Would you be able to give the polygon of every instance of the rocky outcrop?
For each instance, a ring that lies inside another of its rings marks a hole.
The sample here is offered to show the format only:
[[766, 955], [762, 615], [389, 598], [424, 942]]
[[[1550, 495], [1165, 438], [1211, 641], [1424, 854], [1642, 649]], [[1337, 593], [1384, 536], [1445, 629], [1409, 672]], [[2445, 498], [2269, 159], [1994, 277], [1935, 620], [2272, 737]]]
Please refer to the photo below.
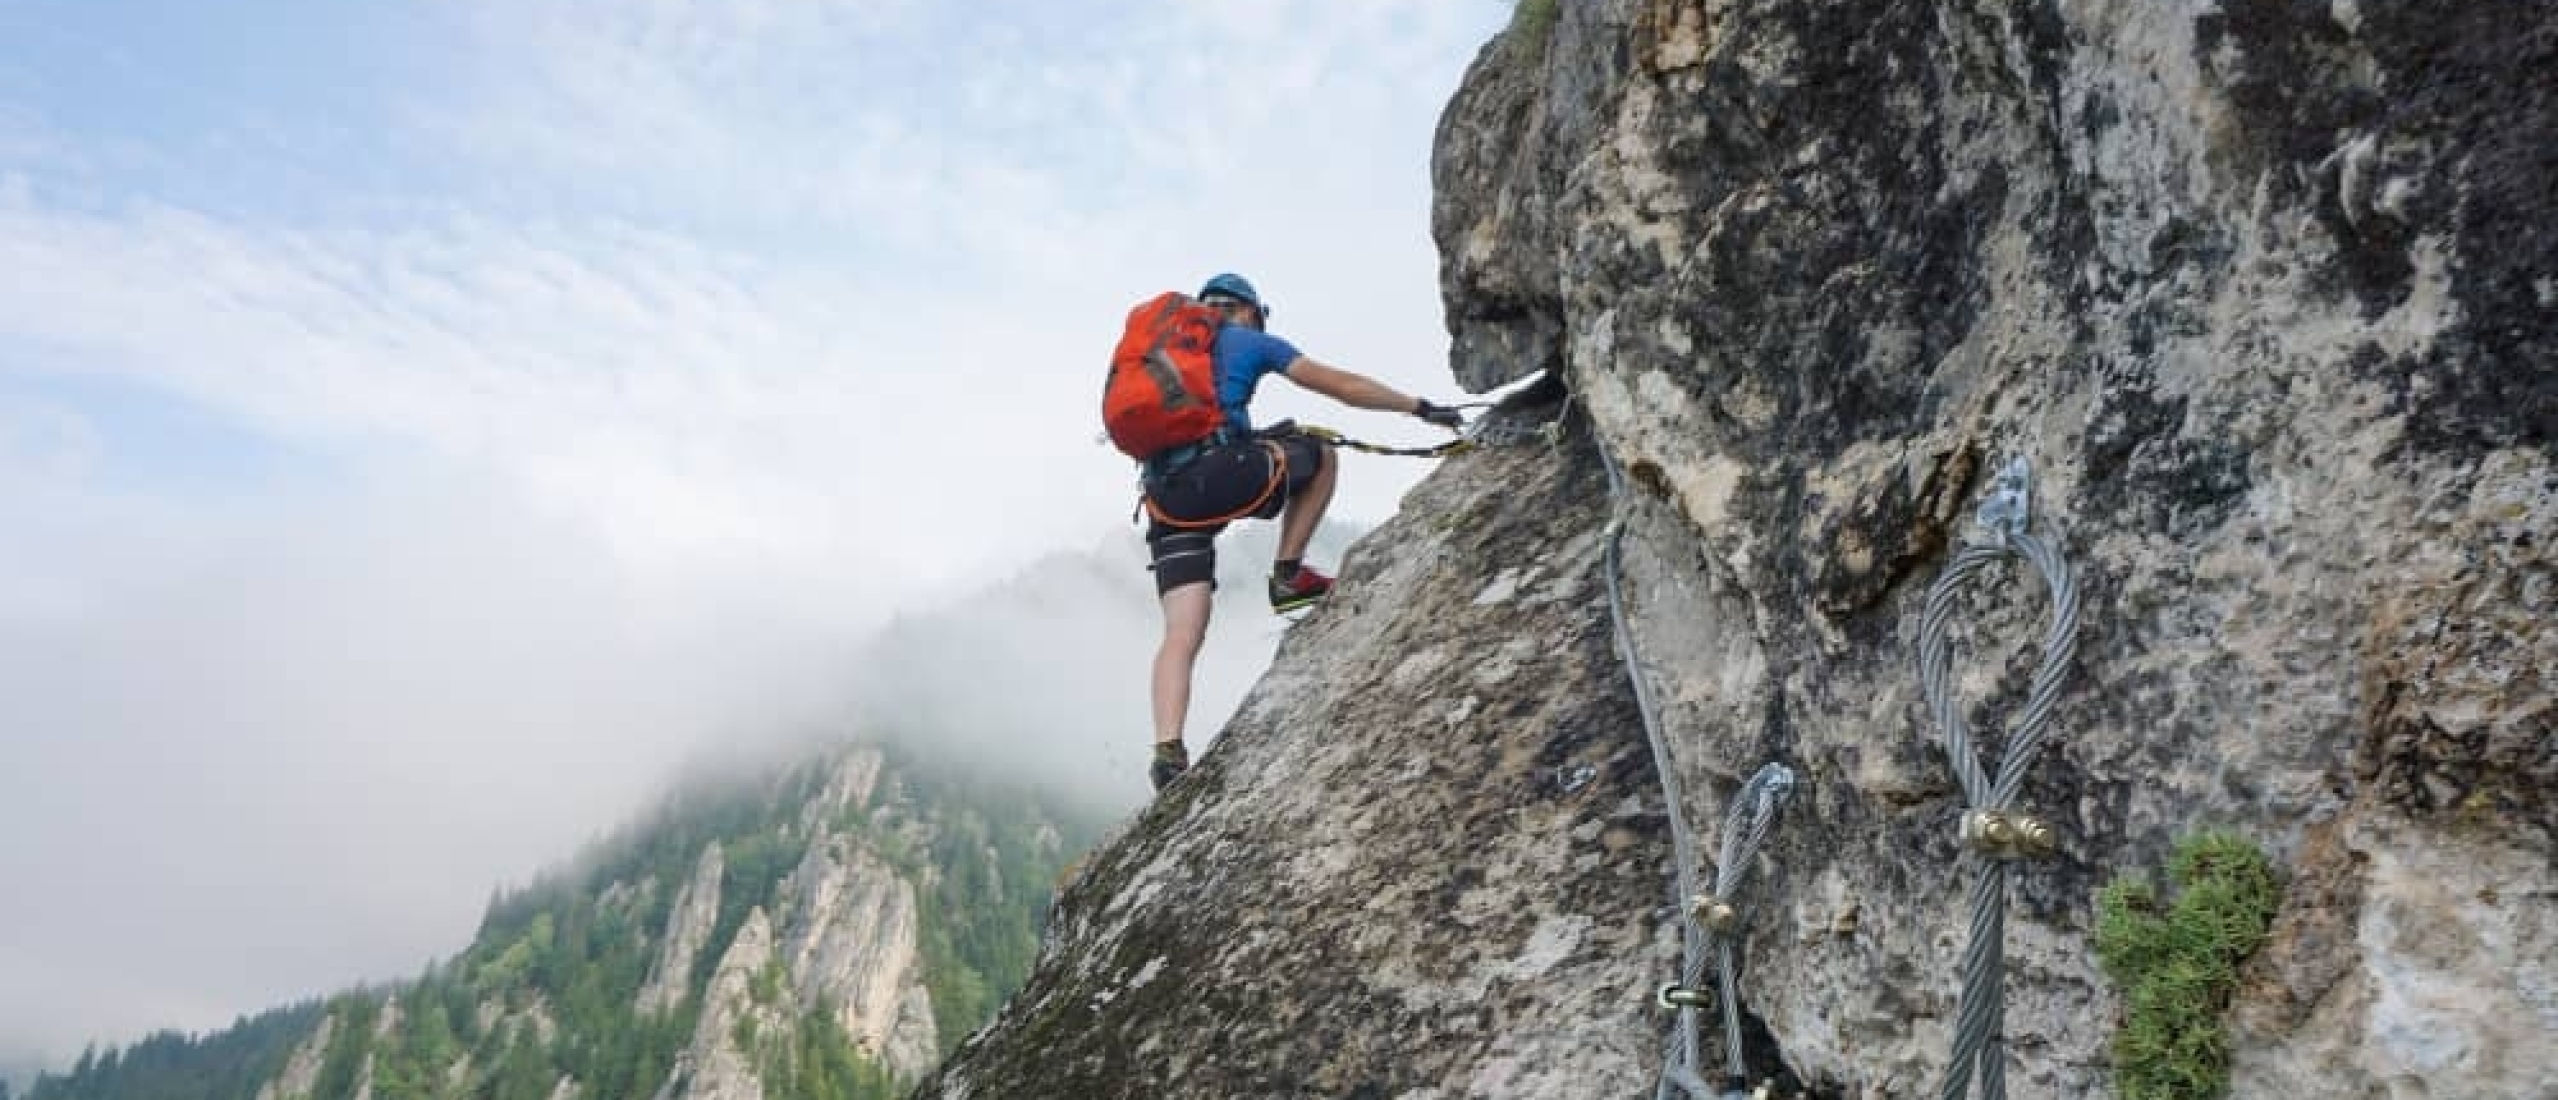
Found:
[[775, 999], [759, 991], [759, 979], [774, 962], [773, 928], [761, 906], [750, 912], [719, 961], [703, 997], [701, 1014], [691, 1044], [678, 1055], [677, 1063], [657, 1095], [659, 1100], [761, 1100], [766, 1093], [757, 1062], [759, 1036], [786, 1035], [793, 1019]]
[[[1452, 459], [1349, 556], [1336, 597], [1299, 627], [1216, 749], [1069, 889], [1031, 986], [920, 1095], [1568, 1097], [1636, 1094], [1661, 1067], [1660, 1022], [1642, 1001], [1676, 966], [1662, 812], [1593, 585], [1604, 449], [1627, 471], [1625, 582], [1644, 673], [1659, 690], [1685, 817], [1710, 839], [1730, 793], [1764, 759], [1792, 763], [1803, 783], [1756, 876], [1742, 989], [1758, 1060], [1820, 1096], [1933, 1092], [1947, 1060], [1975, 858], [1957, 852], [1958, 795], [1913, 673], [1918, 611], [1996, 465], [2020, 455], [2035, 469], [2034, 526], [2075, 565], [2083, 606], [2055, 735], [2019, 800], [2055, 824], [2060, 853], [2012, 875], [2007, 920], [2007, 1071], [2015, 1095], [2103, 1095], [2117, 1002], [2087, 943], [2096, 885], [2153, 869], [2173, 839], [2204, 824], [2238, 829], [2277, 857], [2289, 894], [2234, 1006], [2237, 1096], [2558, 1095], [2556, 908], [2558, 576], [2548, 545], [2558, 526], [2558, 163], [2558, 8], [2514, 0], [2433, 9], [2258, 2], [1869, 5], [1593, 0], [1487, 46], [1441, 124], [1435, 217], [1458, 378], [1476, 389], [1552, 370], [1587, 430], [1560, 447]], [[1993, 753], [2034, 668], [2045, 605], [2030, 572], [2005, 570], [1968, 593], [1953, 626], [1955, 687]]]
[[801, 827], [813, 832], [822, 830], [846, 814], [858, 811], [869, 805], [885, 766], [885, 759], [878, 750], [865, 747], [848, 750], [831, 767], [824, 787], [810, 800], [801, 812]]
[[[831, 832], [817, 836], [776, 892], [773, 908], [755, 907], [725, 948], [705, 991], [693, 1037], [657, 1095], [662, 1100], [758, 1100], [766, 1087], [761, 1074], [774, 1065], [785, 1064], [800, 1020], [823, 1009], [854, 1047], [902, 1081], [919, 1077], [938, 1060], [939, 1042], [923, 971], [916, 888], [855, 835]], [[707, 852], [693, 888], [718, 882], [716, 846]]]
[[[399, 997], [394, 994], [386, 996], [378, 1013], [372, 1031], [373, 1038], [377, 1043], [395, 1034], [401, 1022], [403, 1007]], [[373, 1100], [377, 1059], [375, 1051], [368, 1050], [357, 1076], [357, 1086], [352, 1100]]]
[[617, 881], [608, 886], [597, 898], [599, 912], [616, 913], [627, 916], [640, 911], [653, 900], [661, 884], [652, 874], [636, 882]]
[[721, 887], [725, 869], [723, 849], [715, 842], [704, 846], [692, 876], [674, 900], [658, 954], [636, 998], [636, 1007], [643, 1013], [667, 1012], [687, 997], [696, 957], [713, 933], [721, 903]]
[[880, 1061], [893, 1075], [910, 1081], [932, 1067], [940, 1053], [919, 952], [919, 914], [915, 888], [854, 837], [831, 833], [812, 843], [801, 863], [781, 888], [782, 929], [777, 956], [789, 972], [800, 1005], [827, 1007], [859, 1051]]
[[322, 1063], [338, 1024], [336, 1012], [322, 1014], [318, 1025], [304, 1041], [295, 1047], [277, 1077], [261, 1086], [257, 1094], [257, 1100], [295, 1100], [311, 1096], [316, 1086]]

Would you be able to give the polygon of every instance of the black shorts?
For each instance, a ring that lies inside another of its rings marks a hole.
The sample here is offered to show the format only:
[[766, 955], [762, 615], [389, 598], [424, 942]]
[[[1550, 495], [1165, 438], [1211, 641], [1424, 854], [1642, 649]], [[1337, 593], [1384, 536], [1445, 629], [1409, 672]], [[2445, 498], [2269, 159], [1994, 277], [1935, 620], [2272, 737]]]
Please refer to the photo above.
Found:
[[[1308, 435], [1290, 433], [1213, 447], [1168, 475], [1147, 484], [1147, 496], [1151, 506], [1147, 540], [1158, 593], [1205, 580], [1213, 584], [1215, 572], [1215, 536], [1234, 518], [1276, 518], [1288, 502], [1321, 472], [1329, 447]], [[1284, 459], [1284, 472], [1273, 467]], [[1181, 523], [1166, 523], [1164, 514]]]

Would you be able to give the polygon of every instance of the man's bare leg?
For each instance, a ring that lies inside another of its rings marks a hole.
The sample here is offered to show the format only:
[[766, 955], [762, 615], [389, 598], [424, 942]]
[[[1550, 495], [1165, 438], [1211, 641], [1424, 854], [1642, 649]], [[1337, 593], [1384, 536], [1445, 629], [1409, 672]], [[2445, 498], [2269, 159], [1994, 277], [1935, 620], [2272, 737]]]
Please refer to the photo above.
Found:
[[1206, 580], [1178, 586], [1161, 595], [1165, 630], [1153, 665], [1151, 695], [1156, 744], [1181, 741], [1191, 694], [1193, 671], [1206, 634], [1213, 606], [1212, 584]]
[[1334, 493], [1337, 480], [1338, 461], [1332, 446], [1324, 445], [1321, 449], [1321, 465], [1315, 477], [1289, 499], [1282, 516], [1277, 558], [1280, 562], [1302, 560]]

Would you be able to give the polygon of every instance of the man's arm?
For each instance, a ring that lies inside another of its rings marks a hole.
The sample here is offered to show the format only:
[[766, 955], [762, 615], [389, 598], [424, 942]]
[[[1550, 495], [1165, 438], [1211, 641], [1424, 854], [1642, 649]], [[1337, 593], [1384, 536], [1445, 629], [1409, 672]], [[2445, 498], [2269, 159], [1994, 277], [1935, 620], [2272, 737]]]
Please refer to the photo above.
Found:
[[1418, 412], [1420, 400], [1361, 374], [1324, 365], [1301, 354], [1281, 372], [1297, 385], [1355, 408], [1410, 414]]

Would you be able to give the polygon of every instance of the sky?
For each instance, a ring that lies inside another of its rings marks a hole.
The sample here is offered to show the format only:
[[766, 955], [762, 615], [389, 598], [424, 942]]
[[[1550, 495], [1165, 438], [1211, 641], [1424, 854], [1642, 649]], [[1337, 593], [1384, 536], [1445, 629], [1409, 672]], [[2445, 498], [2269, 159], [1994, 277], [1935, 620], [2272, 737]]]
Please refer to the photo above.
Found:
[[[1275, 306], [1272, 328], [1320, 360], [1453, 400], [1428, 224], [1430, 136], [1465, 66], [1509, 15], [1497, 0], [1252, 0], [944, 5], [910, 0], [405, 0], [365, 5], [296, 0], [0, 0], [0, 1068], [168, 1027], [192, 1030], [364, 979], [398, 978], [466, 943], [485, 898], [606, 831], [701, 753], [844, 712], [848, 668], [883, 627], [985, 591], [1037, 592], [1055, 555], [1124, 554], [1135, 578], [1129, 466], [1098, 439], [1099, 375], [1129, 305], [1229, 268], [1252, 276]], [[1353, 455], [1335, 514], [1370, 523], [1389, 515], [1421, 464]], [[1429, 440], [1415, 421], [1330, 407], [1273, 382], [1257, 406], [1393, 443]], [[1089, 569], [1054, 569], [1056, 585], [1093, 585]], [[1220, 625], [1266, 644], [1268, 622]]]

